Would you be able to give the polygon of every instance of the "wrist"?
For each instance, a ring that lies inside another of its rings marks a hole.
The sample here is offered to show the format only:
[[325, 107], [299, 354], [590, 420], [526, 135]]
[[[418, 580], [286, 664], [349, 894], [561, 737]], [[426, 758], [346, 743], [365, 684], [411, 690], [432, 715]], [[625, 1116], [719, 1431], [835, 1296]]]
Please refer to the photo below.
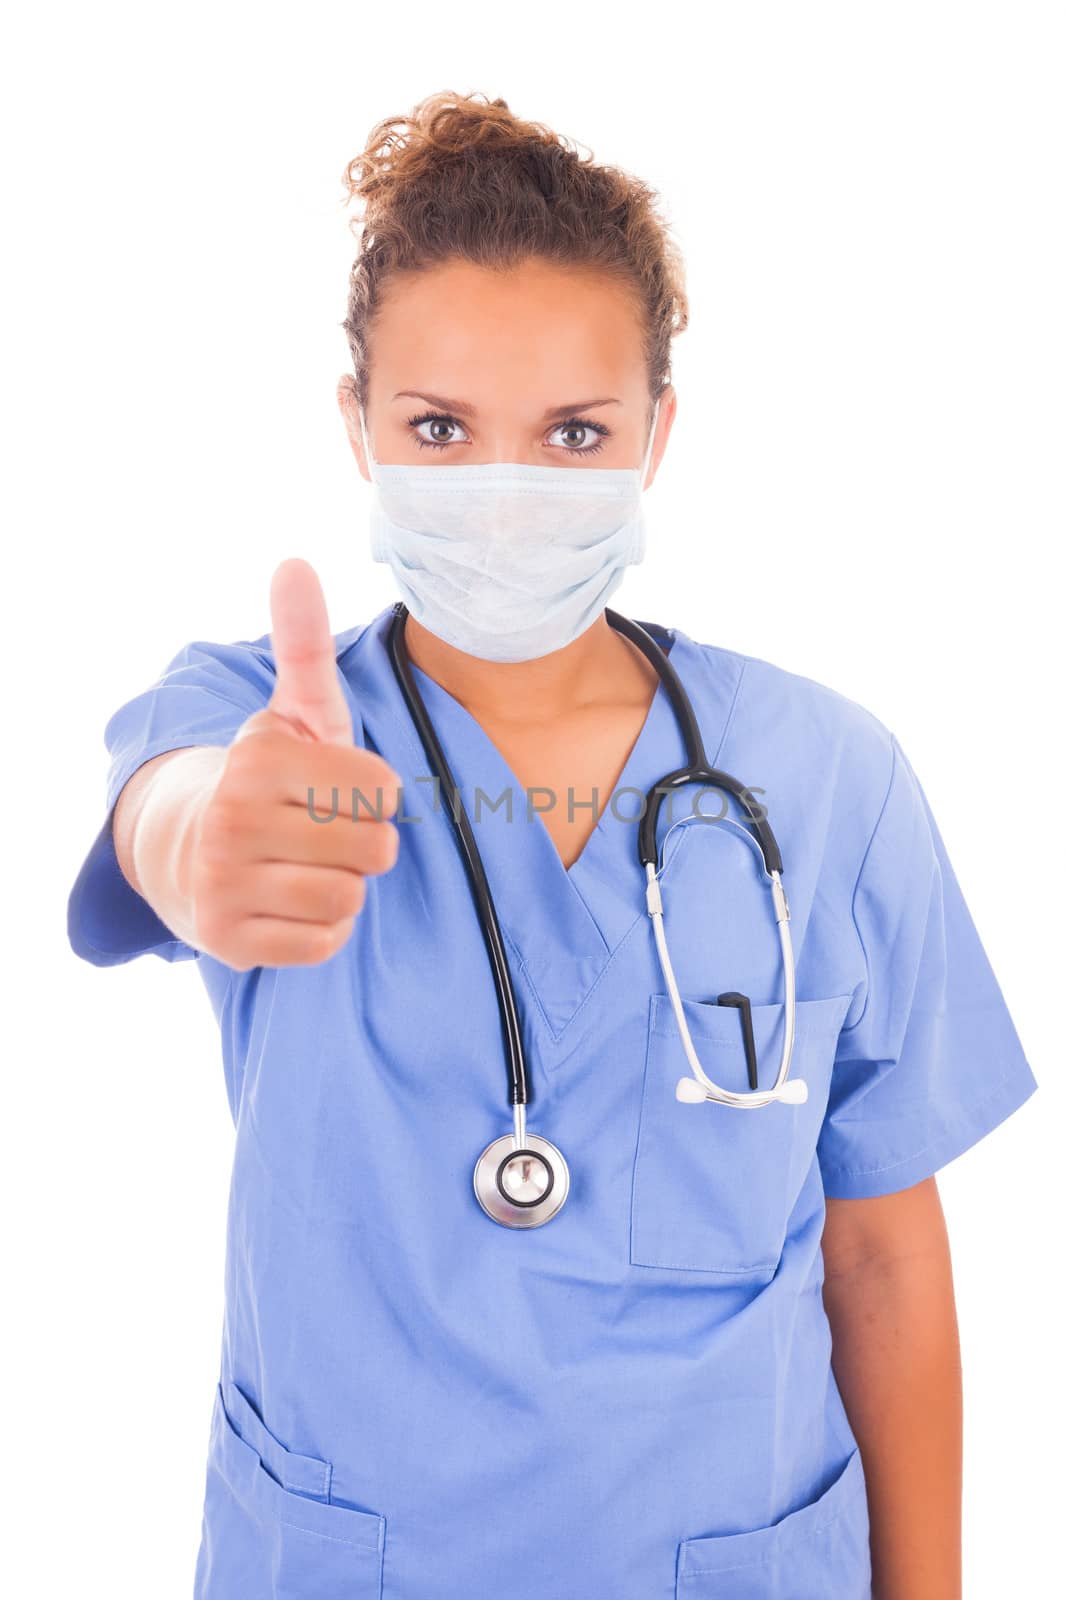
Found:
[[205, 813], [224, 768], [228, 752], [225, 747], [193, 747], [160, 768], [147, 787], [133, 829], [131, 851], [141, 893], [169, 929], [180, 939], [195, 946], [193, 883], [196, 851]]

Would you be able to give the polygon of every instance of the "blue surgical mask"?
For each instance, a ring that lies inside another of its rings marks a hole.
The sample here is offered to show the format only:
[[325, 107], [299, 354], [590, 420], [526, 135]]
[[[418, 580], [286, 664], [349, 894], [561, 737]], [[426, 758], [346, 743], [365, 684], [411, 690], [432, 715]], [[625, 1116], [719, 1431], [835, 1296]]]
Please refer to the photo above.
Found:
[[531, 660], [565, 647], [595, 622], [621, 581], [625, 566], [641, 562], [646, 548], [641, 489], [648, 469], [659, 406], [657, 400], [642, 466], [630, 470], [500, 463], [454, 466], [380, 464], [371, 455], [363, 410], [359, 410], [363, 442], [374, 492], [371, 514], [371, 559], [390, 565], [408, 610], [427, 629], [462, 651], [489, 661]]

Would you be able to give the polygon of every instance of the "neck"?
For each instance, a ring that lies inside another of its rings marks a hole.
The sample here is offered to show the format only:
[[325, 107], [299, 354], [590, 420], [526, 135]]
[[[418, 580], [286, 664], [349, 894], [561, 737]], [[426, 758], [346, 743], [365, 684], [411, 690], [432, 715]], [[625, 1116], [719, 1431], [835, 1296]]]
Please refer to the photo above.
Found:
[[405, 619], [404, 640], [410, 659], [478, 719], [501, 722], [549, 722], [591, 702], [627, 698], [637, 686], [657, 683], [656, 671], [637, 648], [611, 626], [604, 613], [569, 645], [531, 661], [507, 662], [488, 661], [457, 649], [423, 626], [409, 613]]

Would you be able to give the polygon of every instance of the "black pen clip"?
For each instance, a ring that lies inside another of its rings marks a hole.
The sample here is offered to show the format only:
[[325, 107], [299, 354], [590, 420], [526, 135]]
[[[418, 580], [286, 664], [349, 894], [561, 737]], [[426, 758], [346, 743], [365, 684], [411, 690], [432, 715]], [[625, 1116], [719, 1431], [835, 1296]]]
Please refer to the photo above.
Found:
[[738, 992], [729, 992], [718, 995], [717, 1004], [735, 1007], [739, 1010], [748, 1077], [749, 1088], [755, 1091], [758, 1087], [758, 1066], [752, 1025], [750, 1000], [745, 994]]

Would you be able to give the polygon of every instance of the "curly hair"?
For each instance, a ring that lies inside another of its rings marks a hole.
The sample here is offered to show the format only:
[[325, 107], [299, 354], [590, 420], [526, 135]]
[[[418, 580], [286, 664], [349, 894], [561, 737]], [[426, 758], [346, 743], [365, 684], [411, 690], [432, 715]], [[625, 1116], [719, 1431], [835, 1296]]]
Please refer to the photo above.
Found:
[[503, 99], [441, 92], [422, 99], [407, 116], [385, 118], [372, 129], [363, 152], [348, 163], [343, 179], [348, 199], [362, 202], [362, 215], [349, 224], [360, 235], [359, 252], [351, 269], [345, 330], [353, 359], [354, 379], [348, 380], [360, 405], [366, 406], [370, 328], [389, 275], [457, 258], [488, 268], [506, 268], [530, 256], [598, 269], [620, 280], [632, 294], [642, 321], [651, 406], [670, 380], [671, 339], [688, 325], [688, 306], [681, 254], [657, 208], [658, 194], [634, 176], [579, 155], [577, 146], [544, 125], [518, 119]]

